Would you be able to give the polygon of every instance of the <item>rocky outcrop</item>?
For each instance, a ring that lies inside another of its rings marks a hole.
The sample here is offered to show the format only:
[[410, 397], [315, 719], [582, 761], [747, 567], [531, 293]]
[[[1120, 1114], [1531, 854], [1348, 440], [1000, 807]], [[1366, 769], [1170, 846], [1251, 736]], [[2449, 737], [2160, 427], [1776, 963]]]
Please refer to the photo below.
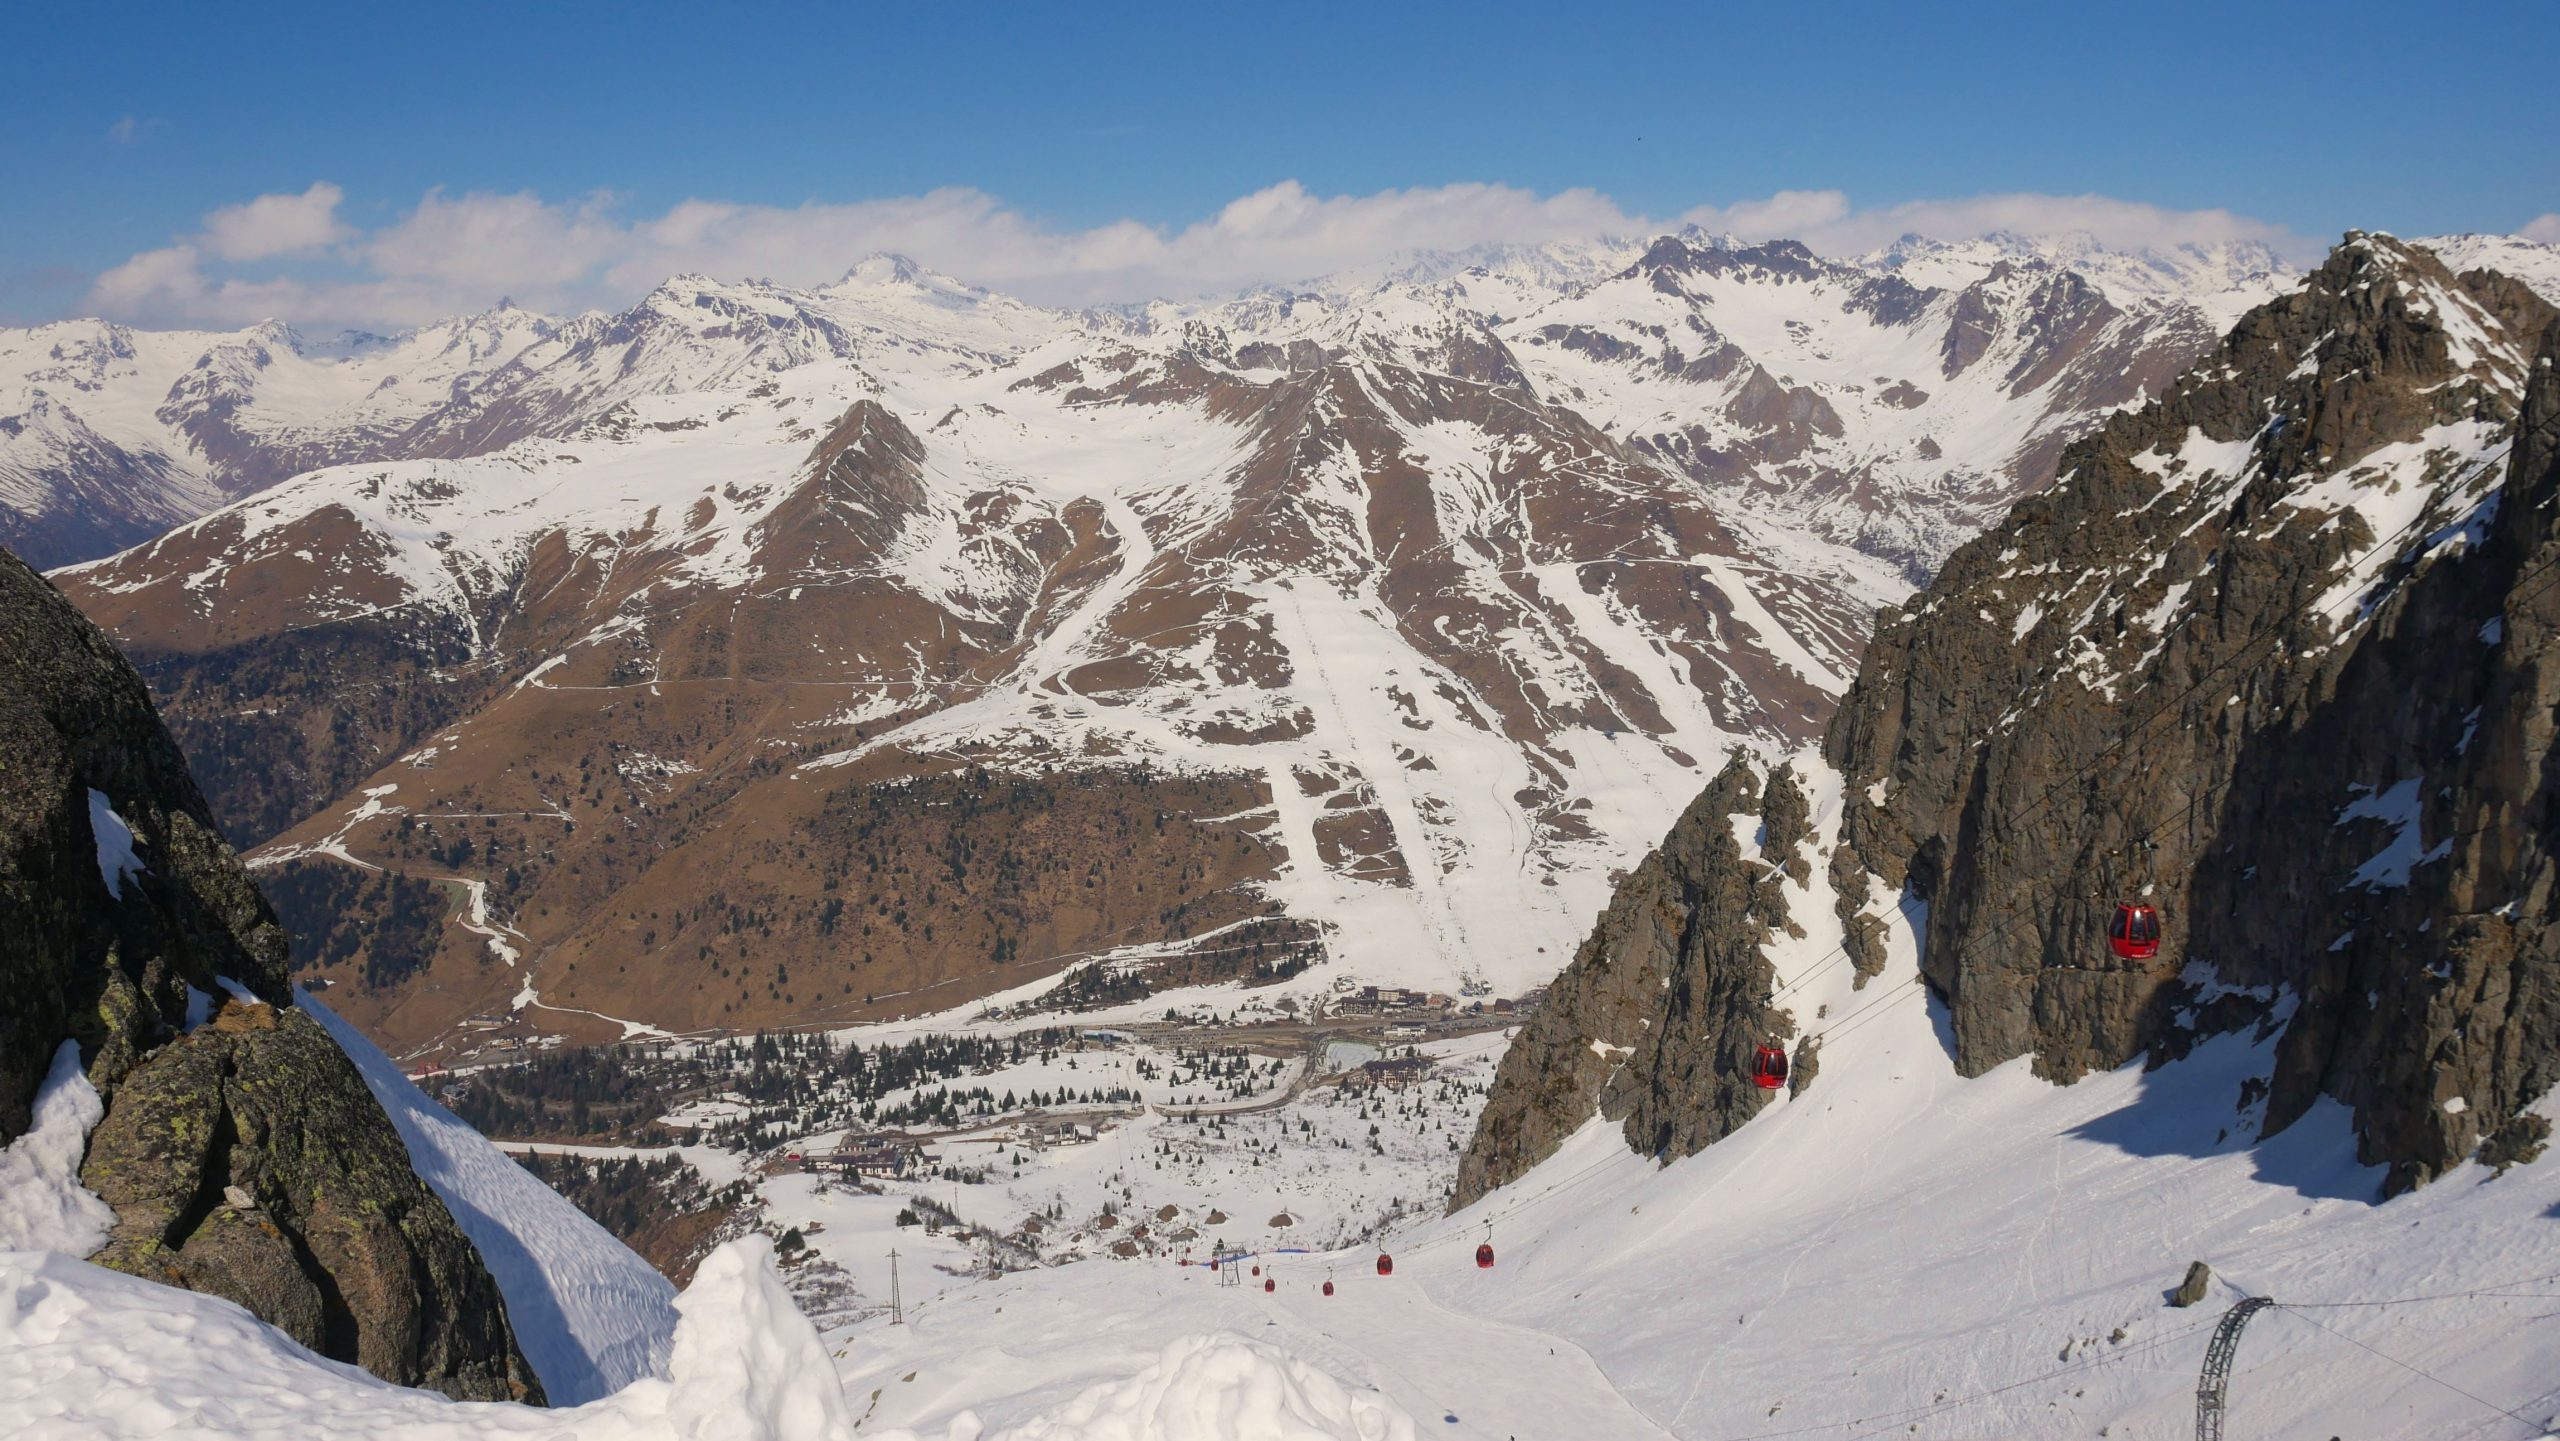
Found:
[[[1664, 1157], [1691, 1155], [1757, 1114], [1768, 1096], [1750, 1080], [1756, 1045], [1794, 1032], [1791, 1018], [1767, 1005], [1773, 974], [1759, 944], [1788, 920], [1780, 871], [1807, 810], [1793, 775], [1781, 771], [1764, 779], [1739, 752], [1624, 883], [1545, 1001], [1505, 1054], [1476, 1134], [1461, 1163], [1453, 1205], [1461, 1208], [1541, 1162], [1596, 1113], [1620, 1124], [1631, 1148]], [[1749, 854], [1736, 836], [1736, 817], [1758, 815], [1762, 840]]]
[[472, 1399], [540, 1399], [540, 1387], [518, 1351], [495, 1283], [443, 1204], [412, 1171], [399, 1137], [343, 1053], [291, 1003], [284, 932], [226, 845], [133, 669], [57, 592], [13, 557], [0, 551], [0, 915], [0, 1140], [25, 1131], [42, 1070], [65, 1039], [75, 1039], [106, 1108], [83, 1165], [83, 1180], [116, 1210], [118, 1223], [98, 1262], [238, 1302], [326, 1356], [363, 1365], [386, 1379]]

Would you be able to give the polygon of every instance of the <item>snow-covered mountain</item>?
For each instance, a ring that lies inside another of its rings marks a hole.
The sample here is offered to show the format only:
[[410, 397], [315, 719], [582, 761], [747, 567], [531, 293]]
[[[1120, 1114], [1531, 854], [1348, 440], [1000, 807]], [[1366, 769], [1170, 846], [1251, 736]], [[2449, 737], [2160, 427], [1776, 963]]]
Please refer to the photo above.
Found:
[[421, 432], [428, 421], [489, 381], [525, 350], [555, 336], [555, 323], [504, 304], [485, 314], [447, 321], [389, 340], [366, 337], [316, 347], [275, 321], [234, 333], [146, 330], [95, 320], [72, 320], [25, 329], [0, 329], [0, 540], [39, 566], [83, 559], [134, 543], [287, 476], [336, 462], [417, 451], [434, 443]]
[[[851, 332], [811, 327], [752, 297], [773, 287], [722, 287], [706, 308], [678, 317], [705, 295], [698, 277], [679, 277], [622, 315], [587, 314], [564, 322], [509, 305], [389, 337], [353, 333], [315, 342], [274, 321], [239, 332], [150, 331], [89, 319], [0, 331], [0, 540], [42, 567], [89, 559], [129, 545], [290, 475], [336, 463], [483, 453], [525, 436], [570, 431], [620, 395], [668, 385], [699, 389], [749, 366], [779, 368], [876, 344], [979, 345], [990, 360], [1019, 355], [1024, 334], [1071, 322], [963, 288], [894, 256], [868, 258], [825, 294], [870, 291], [874, 302]], [[1485, 325], [1510, 328], [1534, 310], [1621, 273], [1647, 249], [1643, 241], [1601, 239], [1424, 252], [1227, 303], [1130, 307], [1081, 317], [1091, 329], [1146, 328], [1267, 308], [1303, 294], [1352, 303], [1392, 287], [1449, 286]], [[2226, 323], [2233, 298], [2255, 299], [2285, 271], [2253, 248], [2167, 253], [2111, 251], [2084, 240], [2001, 237], [1951, 247], [1913, 237], [1851, 264], [1863, 273], [1960, 291], [1996, 263], [2072, 270], [2126, 309], [2189, 308]], [[654, 326], [698, 339], [626, 357], [635, 330]], [[951, 316], [1000, 312], [1015, 320], [951, 334]], [[592, 368], [599, 352], [637, 360], [637, 370], [606, 375]], [[1683, 243], [1736, 249], [1693, 228]], [[907, 290], [911, 305], [881, 306], [891, 288]], [[1790, 374], [1799, 357], [1775, 355], [1769, 363]]]
[[[1331, 961], [1289, 984], [1534, 985], [1560, 966], [1615, 871], [1643, 852], [1729, 743], [1792, 749], [1827, 718], [1878, 607], [2038, 473], [2064, 441], [2211, 343], [2209, 297], [2277, 278], [2199, 264], [2120, 304], [2061, 259], [1980, 248], [1901, 251], [1856, 264], [1698, 235], [1659, 239], [1623, 264], [1605, 247], [1422, 259], [1403, 272], [1210, 304], [1077, 315], [1036, 309], [882, 258], [820, 289], [679, 277], [624, 313], [555, 324], [409, 426], [421, 456], [312, 470], [58, 581], [139, 655], [238, 834], [258, 840], [285, 903], [382, 921], [334, 952], [341, 1009], [403, 1046], [430, 1043], [476, 1012], [514, 1012], [571, 1032], [829, 1020], [944, 1007], [1085, 961], [1227, 983]], [[472, 898], [451, 926], [386, 898], [398, 877], [456, 879]]]

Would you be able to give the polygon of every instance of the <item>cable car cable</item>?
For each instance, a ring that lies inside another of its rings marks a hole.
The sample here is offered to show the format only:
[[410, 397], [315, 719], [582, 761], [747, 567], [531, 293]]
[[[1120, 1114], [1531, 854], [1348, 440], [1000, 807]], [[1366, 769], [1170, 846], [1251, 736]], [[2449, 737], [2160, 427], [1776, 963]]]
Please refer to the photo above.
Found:
[[1732, 1434], [1715, 1441], [1763, 1441], [1862, 1426], [1871, 1428], [1851, 1435], [1878, 1434], [1942, 1412], [1959, 1409], [2004, 1394], [2065, 1376], [2105, 1368], [2219, 1325], [2218, 1316], [2102, 1356], [2036, 1374], [2017, 1381], [1964, 1396], [1873, 1415], [1778, 1430]]
[[[1823, 960], [1811, 971], [1801, 974], [1796, 981], [1771, 993], [1770, 1000], [1772, 1004], [1785, 995], [1807, 983], [1816, 976], [1831, 969], [1841, 959], [1846, 959], [1845, 942], [1829, 952], [1828, 959]], [[2017, 925], [2034, 918], [2031, 913], [2019, 912], [2008, 921], [1993, 927], [1977, 939], [1986, 939], [2006, 933]], [[2183, 823], [2184, 816], [2172, 816], [2132, 840], [2135, 845], [2145, 843], [2171, 827]], [[2555, 556], [2519, 576], [2518, 583], [2542, 572], [2560, 569], [2560, 556]], [[1806, 1033], [1815, 1038], [1826, 1038], [1841, 1032], [1842, 1022], [1834, 1022], [1830, 1025]], [[2067, 777], [2030, 805], [2031, 811], [2069, 784], [2072, 777]], [[2528, 601], [2537, 597], [2552, 584], [2560, 582], [2560, 577], [2552, 582], [2517, 596], [2518, 601]], [[1874, 1002], [1851, 1013], [1852, 1018], [1872, 1008]]]
[[2281, 1312], [2292, 1311], [2298, 1318], [2387, 1362], [2468, 1399], [2480, 1405], [2531, 1427], [2537, 1435], [2543, 1433], [2543, 1425], [2420, 1367], [2401, 1360], [2286, 1304], [2278, 1303], [2273, 1309]]

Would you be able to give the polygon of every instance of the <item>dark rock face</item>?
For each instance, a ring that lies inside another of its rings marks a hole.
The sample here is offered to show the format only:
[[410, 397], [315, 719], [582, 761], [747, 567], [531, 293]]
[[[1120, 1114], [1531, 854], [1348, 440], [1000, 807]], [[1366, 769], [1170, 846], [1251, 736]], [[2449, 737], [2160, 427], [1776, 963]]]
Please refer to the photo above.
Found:
[[[98, 1262], [234, 1300], [321, 1352], [398, 1382], [469, 1399], [540, 1399], [540, 1387], [518, 1351], [496, 1285], [440, 1200], [414, 1175], [399, 1137], [351, 1065], [317, 1025], [291, 1007], [284, 932], [226, 845], [137, 676], [96, 628], [16, 558], [0, 551], [0, 916], [0, 1140], [23, 1133], [43, 1070], [64, 1038], [76, 1039], [107, 1108], [84, 1163], [83, 1180], [116, 1210], [119, 1224]], [[128, 826], [141, 867], [112, 886], [102, 870], [97, 832]], [[227, 981], [259, 999], [229, 1001], [210, 1023], [186, 1032], [191, 997], [222, 997]]]
[[[2551, 551], [2552, 424], [2560, 409], [2549, 308], [2498, 277], [2453, 277], [2429, 254], [2383, 237], [2350, 237], [2300, 292], [2255, 311], [2170, 394], [2064, 453], [2064, 480], [1954, 557], [1928, 594], [1887, 615], [1826, 742], [1850, 798], [1842, 829], [1859, 862], [1930, 901], [1923, 970], [1951, 1009], [1959, 1070], [1970, 1075], [2030, 1052], [2041, 1075], [2063, 1081], [2143, 1055], [2174, 1056], [2200, 1031], [2284, 1024], [2265, 1125], [2280, 1130], [2324, 1093], [2355, 1107], [2362, 1151], [2400, 1190], [2443, 1172], [2560, 1076], [2560, 939], [2549, 930], [2555, 826], [2551, 767], [2557, 601], [2535, 577]], [[2156, 961], [2116, 960], [2103, 937], [2115, 901], [2138, 897], [2160, 906], [2164, 933]]]
[[[1668, 1157], [1689, 1155], [1731, 1132], [1767, 1103], [1750, 1076], [1756, 1045], [1793, 1032], [1792, 1020], [1767, 1005], [1773, 975], [1759, 944], [1787, 919], [1777, 866], [1795, 848], [1789, 831], [1804, 824], [1805, 800], [1793, 778], [1782, 772], [1765, 780], [1738, 754], [1622, 885], [1591, 935], [1507, 1052], [1458, 1178], [1453, 1207], [1462, 1207], [1536, 1165], [1596, 1112], [1621, 1124], [1633, 1150]], [[1762, 858], [1746, 855], [1735, 835], [1735, 816], [1761, 813]]]
[[2212, 1279], [2211, 1267], [2203, 1261], [2194, 1261], [2171, 1295], [2168, 1304], [2173, 1307], [2182, 1308], [2192, 1307], [2203, 1301], [2208, 1293]]
[[[185, 1014], [187, 985], [218, 995], [217, 976], [228, 976], [264, 998], [287, 999], [285, 936], [220, 837], [175, 746], [162, 728], [140, 680], [101, 633], [21, 562], [0, 552], [0, 915], [0, 1136], [23, 1132], [37, 1086], [62, 1037], [79, 1038], [94, 1082], [106, 1093]], [[98, 791], [131, 828], [147, 870], [126, 879], [120, 901], [101, 878], [91, 826], [90, 790]]]

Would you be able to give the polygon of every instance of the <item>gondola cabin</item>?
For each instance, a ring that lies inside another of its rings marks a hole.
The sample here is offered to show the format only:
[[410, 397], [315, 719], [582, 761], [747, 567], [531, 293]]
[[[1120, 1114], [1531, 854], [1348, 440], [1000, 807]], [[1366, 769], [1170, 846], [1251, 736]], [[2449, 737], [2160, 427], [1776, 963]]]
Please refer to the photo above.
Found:
[[2156, 909], [2149, 904], [2118, 903], [2109, 926], [2108, 938], [2111, 951], [2118, 959], [2138, 961], [2153, 959], [2157, 956], [2160, 944], [2160, 922]]
[[1382, 1252], [1376, 1259], [1376, 1274], [1382, 1277], [1392, 1276], [1394, 1265], [1391, 1255]]
[[1479, 1244], [1476, 1253], [1476, 1264], [1479, 1269], [1492, 1269], [1495, 1263], [1495, 1254], [1490, 1242]]
[[1276, 1282], [1271, 1278], [1265, 1278], [1263, 1290], [1268, 1294], [1276, 1292]]
[[1327, 1280], [1322, 1285], [1322, 1295], [1329, 1297], [1335, 1295], [1335, 1288], [1334, 1284], [1331, 1280]]
[[1759, 1088], [1772, 1090], [1785, 1087], [1788, 1077], [1788, 1061], [1784, 1049], [1775, 1045], [1761, 1045], [1756, 1048], [1752, 1068], [1752, 1079]]

